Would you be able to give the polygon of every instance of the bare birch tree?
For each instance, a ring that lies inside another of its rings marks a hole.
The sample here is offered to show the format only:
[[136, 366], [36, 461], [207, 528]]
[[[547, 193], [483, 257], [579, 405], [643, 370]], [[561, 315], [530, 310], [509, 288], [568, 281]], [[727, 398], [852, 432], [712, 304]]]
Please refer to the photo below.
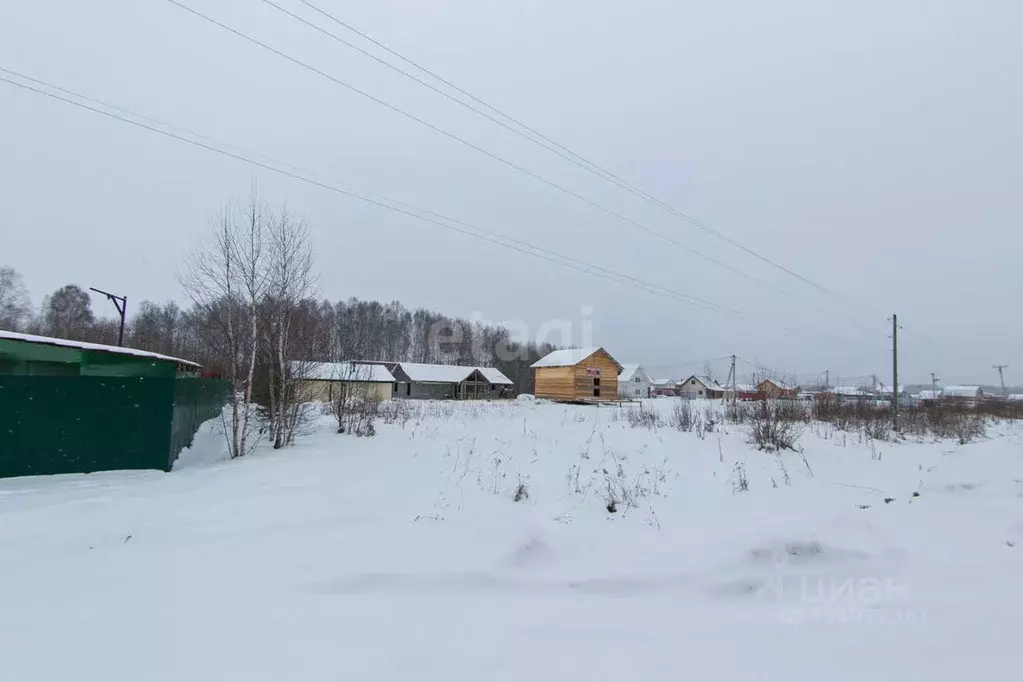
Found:
[[270, 360], [269, 375], [269, 433], [275, 449], [293, 443], [296, 430], [304, 416], [303, 403], [297, 384], [302, 378], [303, 363], [297, 359], [296, 348], [307, 344], [294, 343], [300, 335], [309, 336], [309, 329], [295, 329], [304, 322], [300, 310], [301, 303], [315, 292], [316, 282], [312, 270], [312, 250], [307, 227], [302, 219], [290, 213], [286, 206], [268, 220], [269, 266], [268, 290], [266, 299], [267, 343]]
[[232, 206], [226, 207], [216, 218], [210, 234], [200, 240], [187, 260], [181, 282], [201, 317], [217, 329], [204, 331], [206, 339], [219, 339], [217, 351], [231, 383], [231, 423], [225, 431], [232, 458], [245, 456], [259, 441], [250, 437], [255, 426], [252, 407], [252, 387], [259, 342], [260, 304], [266, 293], [269, 277], [266, 217], [266, 211], [253, 192], [248, 205], [241, 211]]

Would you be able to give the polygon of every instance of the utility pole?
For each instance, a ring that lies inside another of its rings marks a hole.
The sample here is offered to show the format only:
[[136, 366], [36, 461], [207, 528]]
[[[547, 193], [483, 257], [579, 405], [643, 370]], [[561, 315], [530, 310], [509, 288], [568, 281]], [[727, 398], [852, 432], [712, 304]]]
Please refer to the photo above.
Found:
[[892, 415], [893, 413], [893, 430], [899, 432], [899, 401], [898, 358], [898, 329], [897, 314], [892, 314], [892, 362], [893, 384]]
[[824, 389], [826, 393], [829, 390], [830, 386], [830, 370], [825, 370], [825, 382]]
[[126, 296], [119, 296], [91, 287], [90, 290], [105, 296], [114, 304], [120, 316], [120, 323], [118, 339], [118, 346], [123, 346], [123, 339], [127, 301]]
[[732, 381], [732, 405], [734, 408], [736, 404], [737, 394], [736, 360], [736, 355], [732, 354], [731, 357], [731, 364], [730, 373]]
[[993, 368], [997, 370], [999, 374], [1000, 381], [1002, 392], [1003, 397], [1007, 397], [1006, 389], [1004, 379], [1003, 370], [1009, 367], [1007, 365], [994, 365]]
[[936, 400], [938, 396], [937, 389], [937, 385], [939, 378], [935, 373], [931, 372], [930, 374], [932, 382], [933, 398]]

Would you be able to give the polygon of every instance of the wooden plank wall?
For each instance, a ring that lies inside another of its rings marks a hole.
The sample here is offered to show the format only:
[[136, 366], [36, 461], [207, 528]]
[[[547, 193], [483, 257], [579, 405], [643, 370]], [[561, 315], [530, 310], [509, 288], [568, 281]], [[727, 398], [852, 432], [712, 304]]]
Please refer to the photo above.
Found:
[[[565, 367], [543, 367], [535, 369], [535, 385], [534, 394], [539, 397], [561, 400], [617, 400], [618, 367], [605, 353], [599, 352], [575, 366]], [[599, 396], [594, 396], [594, 377], [590, 369], [599, 369], [600, 387]]]
[[534, 394], [539, 397], [561, 400], [576, 400], [574, 367], [542, 367], [535, 369], [535, 385]]

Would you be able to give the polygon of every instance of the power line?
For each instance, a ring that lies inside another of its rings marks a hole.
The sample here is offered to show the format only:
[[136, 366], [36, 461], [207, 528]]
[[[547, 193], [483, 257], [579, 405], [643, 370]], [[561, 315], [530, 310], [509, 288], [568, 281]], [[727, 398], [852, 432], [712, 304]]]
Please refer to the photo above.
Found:
[[[290, 166], [295, 172], [276, 167], [269, 162], [257, 160], [164, 130], [21, 83], [1, 76], [0, 81], [145, 129], [247, 163], [398, 213], [539, 258], [580, 271], [711, 310], [734, 314], [743, 317], [742, 313], [709, 301], [664, 287], [519, 240], [386, 197], [374, 199], [300, 174], [302, 169]], [[216, 140], [192, 132], [103, 102], [16, 72], [0, 67], [0, 72], [11, 74], [100, 105], [132, 115], [205, 139], [209, 142], [220, 144]], [[471, 228], [463, 229], [441, 221], [446, 221]], [[244, 152], [240, 147], [234, 149]]]
[[[492, 159], [617, 219], [640, 229], [683, 250], [742, 277], [762, 287], [788, 296], [792, 294], [741, 270], [701, 252], [673, 238], [586, 197], [564, 186], [423, 119], [350, 84], [249, 35], [175, 0], [165, 0], [171, 4], [252, 44], [271, 52], [344, 88]], [[322, 32], [330, 33], [320, 28], [267, 0], [262, 0]], [[685, 214], [678, 213], [694, 224], [699, 223]], [[795, 272], [790, 274], [805, 280]], [[341, 42], [349, 43], [338, 37]]]
[[[371, 198], [335, 185], [327, 181], [316, 179], [317, 175], [305, 170], [186, 129], [155, 118], [149, 117], [5, 68], [0, 67], [0, 72], [5, 73], [104, 107], [146, 120], [169, 129], [165, 130], [4, 77], [0, 80], [22, 89], [62, 102], [246, 163], [373, 205], [531, 256], [614, 282], [699, 307], [749, 320], [748, 314], [700, 298], [627, 275], [465, 222], [381, 195]], [[786, 327], [779, 328], [790, 333], [813, 334], [848, 343], [846, 339], [814, 330], [799, 330]], [[188, 138], [172, 130], [199, 138], [207, 142]], [[232, 148], [236, 151], [228, 151], [213, 145]]]
[[272, 0], [261, 0], [265, 3], [394, 71], [495, 123], [648, 202], [666, 210], [703, 231], [739, 249], [769, 265], [819, 290], [873, 315], [872, 311], [736, 241], [724, 234], [627, 181], [465, 90], [340, 19], [307, 0], [299, 0], [302, 4], [347, 30], [355, 34], [455, 91], [518, 126], [536, 137], [531, 137], [484, 112], [359, 47], [327, 30], [282, 7]]

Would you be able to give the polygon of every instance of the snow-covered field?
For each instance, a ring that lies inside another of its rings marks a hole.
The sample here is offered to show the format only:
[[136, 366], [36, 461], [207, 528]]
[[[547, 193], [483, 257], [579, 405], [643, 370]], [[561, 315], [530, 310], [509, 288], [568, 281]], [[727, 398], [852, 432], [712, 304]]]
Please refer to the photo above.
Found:
[[[802, 452], [777, 456], [752, 450], [740, 428], [725, 425], [701, 437], [669, 428], [631, 428], [617, 409], [521, 402], [503, 403], [417, 403], [408, 422], [381, 426], [373, 439], [337, 435], [327, 416], [294, 448], [223, 462], [223, 440], [209, 423], [172, 473], [136, 472], [0, 480], [0, 681], [36, 680], [275, 680], [808, 680], [1017, 679], [1023, 607], [1023, 428], [995, 423], [977, 443], [865, 443], [849, 435], [806, 432]], [[658, 399], [647, 406], [667, 413], [674, 401]], [[521, 482], [529, 497], [514, 501]]]

